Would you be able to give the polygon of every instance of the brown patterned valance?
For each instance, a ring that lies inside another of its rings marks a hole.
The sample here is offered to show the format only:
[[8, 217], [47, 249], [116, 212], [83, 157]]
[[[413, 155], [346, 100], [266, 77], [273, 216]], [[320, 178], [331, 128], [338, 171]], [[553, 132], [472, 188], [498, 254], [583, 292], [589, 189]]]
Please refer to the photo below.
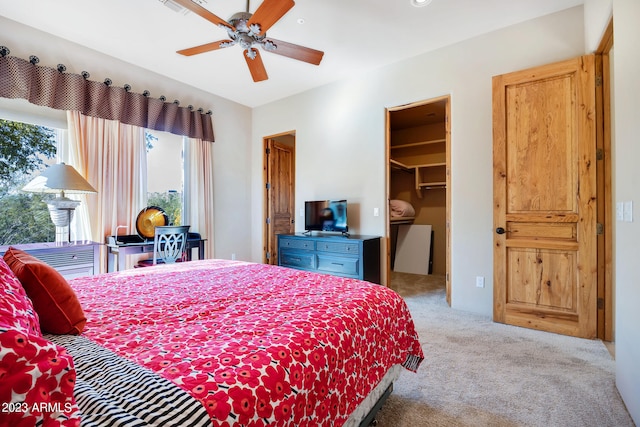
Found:
[[68, 73], [49, 67], [39, 66], [35, 63], [11, 56], [0, 56], [0, 97], [25, 99], [34, 104], [55, 109], [80, 111], [84, 115], [112, 120], [117, 120], [123, 123], [200, 139], [213, 142], [214, 138], [211, 113], [205, 113], [201, 110], [197, 111], [142, 94], [133, 93], [124, 88], [111, 86], [105, 83], [87, 80], [82, 75]]

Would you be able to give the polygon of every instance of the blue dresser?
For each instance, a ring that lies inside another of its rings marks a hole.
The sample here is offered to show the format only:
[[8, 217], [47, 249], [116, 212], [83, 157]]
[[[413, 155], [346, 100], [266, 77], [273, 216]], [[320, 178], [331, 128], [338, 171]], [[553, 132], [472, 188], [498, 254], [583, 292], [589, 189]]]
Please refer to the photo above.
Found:
[[380, 284], [380, 236], [352, 235], [348, 237], [340, 235], [320, 234], [316, 235], [298, 234], [279, 234], [278, 239], [278, 265], [287, 267], [360, 279]]

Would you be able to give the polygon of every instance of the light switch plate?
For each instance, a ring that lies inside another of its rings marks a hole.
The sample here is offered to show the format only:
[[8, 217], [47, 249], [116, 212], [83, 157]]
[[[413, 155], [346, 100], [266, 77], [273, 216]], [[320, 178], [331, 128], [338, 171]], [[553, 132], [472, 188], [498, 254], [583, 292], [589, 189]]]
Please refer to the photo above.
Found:
[[616, 220], [619, 221], [623, 221], [624, 219], [624, 203], [622, 202], [617, 202], [616, 205]]
[[624, 220], [626, 222], [633, 222], [633, 202], [631, 201], [625, 201], [623, 210]]

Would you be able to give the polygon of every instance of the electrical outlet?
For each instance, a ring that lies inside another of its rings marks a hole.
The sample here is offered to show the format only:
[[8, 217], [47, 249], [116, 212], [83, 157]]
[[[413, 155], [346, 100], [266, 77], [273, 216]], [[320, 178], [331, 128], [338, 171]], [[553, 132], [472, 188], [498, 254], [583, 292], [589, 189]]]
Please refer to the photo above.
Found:
[[236, 255], [237, 254], [233, 253], [231, 255], [231, 260], [236, 260]]
[[476, 287], [480, 288], [484, 288], [485, 284], [485, 280], [483, 276], [477, 276], [476, 279]]

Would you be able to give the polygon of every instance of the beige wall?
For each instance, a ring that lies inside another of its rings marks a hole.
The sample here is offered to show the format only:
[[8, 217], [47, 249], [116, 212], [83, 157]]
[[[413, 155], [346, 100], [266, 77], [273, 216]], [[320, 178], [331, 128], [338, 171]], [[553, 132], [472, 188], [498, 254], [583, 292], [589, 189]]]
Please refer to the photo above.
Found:
[[[296, 194], [297, 212], [305, 199], [346, 198], [354, 205], [349, 207], [350, 225], [356, 233], [384, 235], [386, 231], [384, 216], [374, 217], [373, 208], [386, 209], [385, 174], [385, 108], [451, 94], [451, 193], [452, 241], [451, 273], [453, 307], [491, 316], [492, 310], [492, 145], [491, 76], [577, 56], [584, 53], [583, 8], [577, 7], [488, 34], [317, 89], [254, 109], [252, 139], [253, 258], [259, 260], [262, 234], [261, 215], [261, 137], [287, 130], [296, 129]], [[485, 276], [486, 288], [475, 288], [475, 276]]]
[[640, 40], [640, 2], [636, 0], [613, 0], [614, 29], [614, 130], [613, 153], [613, 202], [633, 202], [635, 210], [633, 222], [616, 221], [614, 225], [614, 275], [616, 298], [616, 332], [615, 336], [617, 383], [618, 388], [636, 424], [640, 425], [640, 342], [640, 265], [638, 258], [640, 243], [640, 218], [638, 214], [640, 207], [640, 174], [637, 169], [640, 156], [640, 59], [638, 47]]
[[585, 0], [584, 9], [585, 33], [585, 40], [586, 52], [594, 52], [598, 47], [602, 38], [605, 29], [612, 15], [612, 0]]

